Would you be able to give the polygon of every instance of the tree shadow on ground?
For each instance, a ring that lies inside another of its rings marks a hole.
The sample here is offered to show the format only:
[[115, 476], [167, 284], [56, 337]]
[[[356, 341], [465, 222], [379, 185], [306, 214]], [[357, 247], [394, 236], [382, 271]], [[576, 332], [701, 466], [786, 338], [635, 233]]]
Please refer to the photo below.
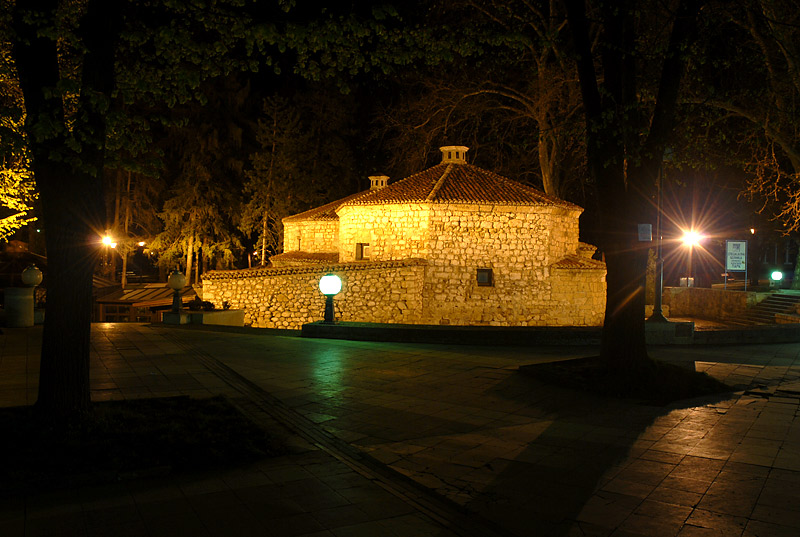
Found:
[[523, 405], [518, 414], [539, 427], [528, 428], [529, 436], [505, 456], [499, 456], [476, 470], [486, 486], [474, 485], [467, 507], [517, 535], [609, 535], [627, 519], [662, 479], [671, 473], [682, 457], [680, 446], [661, 442], [687, 413], [687, 409], [718, 403], [729, 398], [729, 393], [679, 401], [665, 406], [644, 405], [635, 401], [603, 397], [572, 389], [553, 386], [523, 374], [514, 374], [495, 386], [488, 395]]
[[79, 486], [104, 484], [157, 475], [171, 475], [210, 469], [227, 468], [285, 454], [288, 450], [282, 439], [253, 423], [228, 399], [222, 396], [200, 399], [179, 396], [93, 403], [91, 415], [79, 424], [61, 424], [37, 416], [35, 406], [0, 408], [0, 429], [5, 434], [0, 448], [0, 498], [40, 493]]

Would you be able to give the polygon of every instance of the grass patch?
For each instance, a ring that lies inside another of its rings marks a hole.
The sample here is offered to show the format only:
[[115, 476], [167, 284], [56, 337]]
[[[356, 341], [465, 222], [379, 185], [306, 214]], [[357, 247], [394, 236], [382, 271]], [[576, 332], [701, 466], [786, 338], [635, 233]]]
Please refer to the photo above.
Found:
[[244, 416], [223, 396], [205, 399], [176, 397], [93, 403], [93, 415], [78, 427], [43, 426], [33, 407], [0, 408], [0, 430], [4, 432], [0, 449], [0, 494], [5, 495], [114, 481], [146, 475], [154, 475], [236, 465], [287, 452], [282, 443]]
[[647, 404], [664, 405], [678, 400], [733, 391], [731, 387], [704, 373], [676, 365], [650, 359], [644, 360], [632, 367], [620, 367], [610, 364], [599, 356], [524, 366], [520, 367], [520, 372], [546, 383], [592, 393], [600, 396], [627, 399], [634, 399]]

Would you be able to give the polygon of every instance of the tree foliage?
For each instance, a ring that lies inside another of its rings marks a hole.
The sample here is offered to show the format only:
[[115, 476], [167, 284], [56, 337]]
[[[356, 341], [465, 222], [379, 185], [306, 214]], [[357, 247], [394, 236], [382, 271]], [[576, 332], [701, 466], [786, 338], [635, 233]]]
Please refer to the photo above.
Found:
[[265, 264], [269, 255], [279, 252], [282, 248], [282, 218], [344, 196], [357, 187], [356, 171], [358, 167], [352, 147], [354, 134], [358, 132], [348, 111], [355, 108], [354, 100], [347, 96], [327, 91], [314, 91], [320, 84], [314, 84], [310, 91], [299, 93], [292, 99], [276, 96], [265, 98], [263, 105], [263, 115], [259, 119], [255, 134], [259, 149], [250, 155], [251, 169], [247, 171], [240, 229], [247, 234], [256, 234], [257, 253], [261, 263]]
[[[0, 42], [0, 239], [7, 239], [18, 230], [35, 219], [32, 213], [32, 204], [36, 197], [35, 187], [28, 154], [23, 135], [24, 114], [23, 101], [9, 47], [7, 42]], [[0, 17], [0, 34], [8, 30], [7, 17]]]
[[[561, 197], [578, 198], [586, 179], [580, 93], [564, 10], [560, 2], [542, 0], [531, 2], [468, 2], [464, 4], [443, 3], [439, 17], [444, 20], [456, 19], [486, 36], [485, 40], [493, 45], [491, 52], [480, 49], [456, 64], [437, 67], [411, 76], [410, 91], [406, 91], [401, 106], [387, 116], [387, 128], [395, 137], [395, 145], [404, 149], [395, 155], [415, 154], [411, 148], [428, 148], [445, 143], [462, 143], [470, 146], [474, 160], [511, 177], [534, 184], [549, 194]], [[411, 159], [416, 170], [423, 166], [426, 153]]]
[[740, 133], [741, 161], [749, 175], [744, 194], [748, 199], [762, 201], [762, 210], [772, 213], [788, 233], [800, 231], [800, 44], [800, 15], [794, 2], [783, 0], [748, 0], [719, 8], [719, 13], [725, 17], [728, 36], [715, 35], [737, 52], [737, 58], [728, 57], [719, 79], [708, 81], [698, 102], [718, 112], [717, 134], [726, 131]]

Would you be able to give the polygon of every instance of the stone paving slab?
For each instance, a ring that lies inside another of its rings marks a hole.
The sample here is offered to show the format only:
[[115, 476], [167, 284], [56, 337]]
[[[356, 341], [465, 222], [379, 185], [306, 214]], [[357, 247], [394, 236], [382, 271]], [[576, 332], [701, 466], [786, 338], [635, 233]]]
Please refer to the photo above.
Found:
[[[265, 536], [327, 536], [336, 537], [378, 535], [405, 537], [447, 537], [454, 534], [321, 449], [293, 435], [288, 438], [293, 453], [243, 468], [178, 476], [165, 476], [0, 500], [0, 533], [3, 537], [59, 535], [92, 536]], [[202, 398], [222, 393], [235, 400], [242, 395], [184, 352], [182, 346], [153, 330], [108, 324], [93, 327], [92, 375], [93, 400], [188, 395]], [[6, 329], [0, 339], [0, 377], [4, 378], [2, 406], [28, 405], [35, 401], [40, 328], [26, 329]], [[281, 427], [265, 415], [261, 418], [274, 429]]]
[[[701, 398], [664, 407], [641, 406], [548, 387], [515, 373], [519, 365], [589, 355], [596, 349], [581, 347], [505, 348], [314, 340], [269, 335], [173, 329], [142, 325], [97, 325], [93, 332], [92, 379], [95, 399], [172, 393], [240, 395], [196, 359], [201, 355], [216, 360], [276, 398], [300, 420], [359, 449], [388, 466], [515, 535], [796, 535], [800, 529], [800, 420], [800, 344], [652, 348], [653, 357], [678, 363], [694, 363], [696, 368], [734, 385], [737, 391], [717, 398]], [[310, 467], [337, 468], [336, 460], [316, 464], [301, 457], [331, 457], [307, 446], [308, 451], [283, 461], [291, 469], [255, 469], [236, 476], [211, 476], [187, 486], [171, 480], [135, 482], [154, 494], [152, 501], [137, 501], [130, 491], [101, 494], [77, 506], [68, 498], [24, 498], [0, 508], [0, 535], [48, 534], [48, 520], [39, 521], [28, 507], [39, 500], [77, 535], [96, 535], [105, 525], [124, 520], [116, 533], [142, 535], [176, 534], [217, 535], [241, 521], [243, 535], [268, 527], [277, 535], [448, 535], [447, 531], [394, 496], [384, 504], [374, 482], [352, 471], [317, 476]], [[12, 329], [0, 338], [0, 404], [30, 404], [36, 388], [36, 330]], [[289, 485], [279, 482], [285, 472], [293, 477]], [[321, 487], [312, 493], [310, 483]]]
[[531, 527], [546, 528], [545, 535], [587, 531], [597, 535], [755, 534], [766, 523], [781, 526], [774, 520], [756, 520], [752, 514], [763, 510], [762, 490], [771, 485], [775, 470], [797, 471], [790, 467], [800, 459], [789, 438], [798, 410], [798, 399], [775, 397], [785, 378], [792, 382], [800, 372], [797, 344], [692, 349], [656, 348], [652, 354], [671, 362], [695, 362], [697, 368], [736, 385], [738, 392], [719, 398], [705, 398], [667, 407], [643, 407], [550, 388], [514, 375], [517, 365], [589, 353], [591, 349], [564, 349], [532, 355], [531, 351], [336, 342], [304, 347], [306, 356], [295, 355], [290, 342], [271, 341], [267, 344], [277, 357], [269, 359], [269, 371], [244, 350], [257, 342], [227, 341], [228, 349], [217, 348], [210, 335], [205, 349], [269, 391], [292, 385], [289, 401], [297, 412], [325, 416], [324, 426], [390, 466], [519, 535], [528, 535]]

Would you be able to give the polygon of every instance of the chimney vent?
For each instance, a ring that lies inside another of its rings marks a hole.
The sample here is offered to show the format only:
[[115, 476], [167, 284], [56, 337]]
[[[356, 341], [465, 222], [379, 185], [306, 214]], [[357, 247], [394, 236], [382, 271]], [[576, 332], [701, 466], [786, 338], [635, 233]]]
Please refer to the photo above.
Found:
[[377, 176], [369, 176], [370, 181], [371, 185], [370, 186], [370, 190], [378, 190], [387, 186], [389, 177], [384, 175]]
[[466, 164], [466, 152], [470, 149], [465, 146], [443, 146], [439, 148], [442, 153], [442, 163]]

